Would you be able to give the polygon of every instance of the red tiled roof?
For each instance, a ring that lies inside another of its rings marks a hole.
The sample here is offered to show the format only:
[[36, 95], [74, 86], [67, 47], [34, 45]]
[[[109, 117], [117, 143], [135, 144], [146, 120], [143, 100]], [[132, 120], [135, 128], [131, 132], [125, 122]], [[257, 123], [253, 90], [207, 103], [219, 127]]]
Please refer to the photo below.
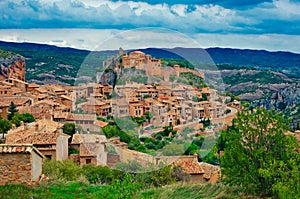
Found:
[[100, 126], [101, 128], [106, 127], [109, 123], [97, 120], [96, 125]]
[[0, 144], [0, 154], [3, 153], [32, 153], [30, 152], [34, 151], [43, 158], [44, 158], [44, 155], [37, 150], [32, 144]]
[[17, 96], [19, 97], [15, 96], [17, 97], [1, 97], [0, 106], [5, 107], [11, 106], [10, 105], [12, 101], [16, 106], [21, 106], [27, 103], [27, 102], [31, 99], [27, 97], [23, 97]]
[[56, 144], [57, 136], [62, 135], [69, 136], [67, 135], [59, 132], [59, 129], [61, 129], [63, 125], [50, 120], [43, 119], [33, 123], [21, 125], [21, 126], [15, 129], [11, 129], [7, 134], [6, 139], [6, 144]]
[[197, 161], [191, 160], [184, 160], [186, 159], [180, 160], [181, 159], [174, 161], [173, 164], [174, 166], [178, 166], [182, 168], [185, 173], [190, 174], [203, 174], [204, 172], [203, 168], [201, 166]]

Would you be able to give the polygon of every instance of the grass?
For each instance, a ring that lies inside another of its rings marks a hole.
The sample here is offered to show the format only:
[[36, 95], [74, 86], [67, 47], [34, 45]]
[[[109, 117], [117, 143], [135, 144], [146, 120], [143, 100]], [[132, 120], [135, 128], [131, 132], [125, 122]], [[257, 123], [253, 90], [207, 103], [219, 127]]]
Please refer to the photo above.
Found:
[[[44, 199], [70, 199], [79, 198], [77, 199], [98, 198], [100, 196], [104, 198], [121, 198], [120, 196], [116, 195], [111, 191], [107, 191], [108, 186], [100, 185], [94, 185], [86, 184], [82, 182], [73, 182], [63, 183], [63, 182], [51, 184], [51, 183], [30, 187], [23, 185], [10, 185], [0, 186], [0, 199], [6, 199], [35, 198]], [[226, 198], [254, 198], [252, 197], [247, 197], [243, 194], [236, 188], [229, 187], [224, 185], [220, 183], [214, 184], [210, 184], [175, 184], [163, 187], [164, 188], [153, 188], [139, 191], [127, 198], [155, 199], [162, 199], [173, 198], [180, 199], [213, 198], [225, 199]], [[115, 193], [119, 193], [117, 190]]]
[[228, 187], [221, 183], [213, 184], [205, 183], [207, 184], [185, 184], [187, 185], [178, 184], [167, 186], [163, 188], [153, 189], [146, 190], [141, 192], [137, 195], [137, 198], [150, 199], [166, 199], [170, 198], [183, 199], [189, 199], [187, 198], [195, 199], [199, 198], [204, 199], [220, 199], [231, 198], [229, 199], [240, 198], [252, 198], [246, 196], [240, 192], [237, 188]]

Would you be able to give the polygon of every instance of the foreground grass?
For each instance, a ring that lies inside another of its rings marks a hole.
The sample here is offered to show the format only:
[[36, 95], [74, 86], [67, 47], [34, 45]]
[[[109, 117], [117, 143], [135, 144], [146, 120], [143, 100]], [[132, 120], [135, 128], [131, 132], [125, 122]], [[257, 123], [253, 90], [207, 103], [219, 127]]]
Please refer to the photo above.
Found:
[[165, 188], [149, 189], [141, 192], [137, 194], [137, 198], [150, 199], [170, 199], [168, 198], [185, 199], [189, 198], [192, 199], [202, 198], [209, 199], [224, 199], [229, 198], [227, 199], [254, 198], [250, 196], [246, 196], [242, 193], [236, 188], [229, 187], [224, 185], [220, 183], [216, 184], [211, 184], [208, 183], [204, 184], [185, 184], [187, 185], [177, 184], [173, 185], [164, 187]]
[[251, 198], [244, 195], [235, 188], [229, 187], [222, 184], [176, 184], [167, 186], [163, 188], [153, 188], [132, 193], [132, 194], [124, 196], [120, 196], [117, 191], [115, 192], [110, 190], [108, 186], [95, 185], [91, 185], [79, 182], [70, 182], [65, 184], [60, 183], [54, 184], [45, 184], [33, 187], [29, 187], [22, 185], [12, 185], [0, 186], [0, 198], [3, 199], [42, 199], [46, 198], [48, 199], [52, 198], [57, 199], [71, 199], [80, 198], [84, 199], [101, 198], [132, 198], [155, 199], [165, 199], [170, 198], [183, 199], [208, 198], [217, 198], [221, 199], [230, 198]]

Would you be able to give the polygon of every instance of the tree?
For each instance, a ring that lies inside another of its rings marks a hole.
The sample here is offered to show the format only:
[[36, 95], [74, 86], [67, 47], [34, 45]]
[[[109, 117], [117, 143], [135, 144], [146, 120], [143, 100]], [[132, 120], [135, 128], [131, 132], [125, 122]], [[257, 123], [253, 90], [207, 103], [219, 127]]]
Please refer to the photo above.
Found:
[[69, 143], [70, 141], [71, 143], [72, 137], [75, 133], [75, 124], [73, 123], [65, 123], [63, 127], [63, 133], [67, 134], [71, 136], [69, 139]]
[[0, 133], [2, 133], [2, 137], [4, 140], [4, 134], [8, 132], [7, 131], [11, 129], [11, 123], [9, 121], [5, 120], [2, 119], [0, 115]]
[[119, 132], [120, 141], [122, 142], [129, 143], [131, 139], [131, 138], [126, 132], [122, 131]]
[[20, 126], [22, 120], [25, 123], [30, 123], [35, 121], [35, 118], [33, 117], [34, 116], [28, 113], [23, 114], [19, 114], [15, 113], [11, 120], [11, 122], [17, 126], [17, 127]]
[[18, 111], [16, 106], [12, 101], [11, 103], [8, 110], [9, 113], [7, 114], [7, 118], [9, 121], [12, 120], [12, 119], [15, 113], [16, 114]]
[[153, 117], [154, 116], [150, 113], [152, 112], [147, 111], [145, 114], [145, 116], [148, 122], [150, 122]]
[[264, 197], [270, 197], [299, 198], [300, 194], [299, 192], [300, 188], [299, 182], [300, 180], [300, 173], [299, 169], [300, 161], [299, 152], [295, 151], [300, 147], [295, 138], [284, 134], [288, 128], [288, 122], [284, 120], [281, 114], [276, 114], [275, 111], [268, 111], [260, 107], [256, 111], [246, 111], [239, 113], [237, 118], [234, 120], [233, 125], [230, 130], [226, 131], [226, 138], [222, 142], [226, 139], [224, 150], [224, 155], [221, 160], [222, 173], [224, 177], [224, 181], [229, 184], [240, 186], [244, 191]]

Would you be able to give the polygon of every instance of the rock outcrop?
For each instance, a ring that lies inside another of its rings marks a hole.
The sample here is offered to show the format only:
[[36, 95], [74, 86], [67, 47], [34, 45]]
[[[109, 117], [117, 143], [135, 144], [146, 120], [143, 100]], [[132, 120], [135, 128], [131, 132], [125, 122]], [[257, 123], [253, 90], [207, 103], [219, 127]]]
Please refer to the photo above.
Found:
[[7, 58], [0, 57], [0, 81], [11, 78], [19, 79], [20, 80], [25, 81], [26, 66], [25, 62], [25, 58], [17, 55], [15, 56], [14, 56]]

